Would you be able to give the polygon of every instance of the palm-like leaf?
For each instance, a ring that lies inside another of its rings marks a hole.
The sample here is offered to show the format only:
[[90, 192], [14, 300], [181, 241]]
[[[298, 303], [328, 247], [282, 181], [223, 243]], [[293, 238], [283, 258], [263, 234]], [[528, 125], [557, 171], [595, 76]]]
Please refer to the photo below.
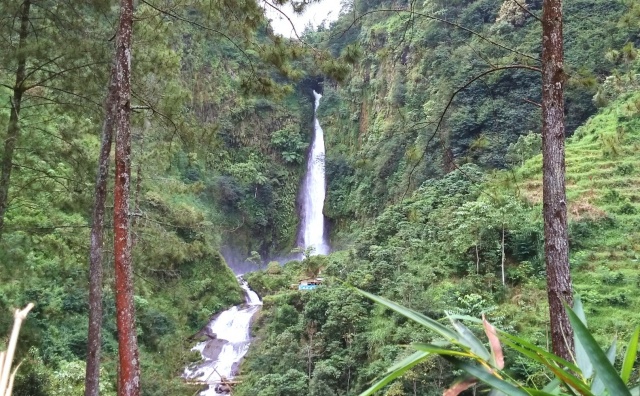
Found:
[[[390, 368], [384, 377], [360, 396], [367, 396], [383, 388], [393, 380], [431, 355], [438, 355], [451, 362], [454, 366], [470, 375], [455, 383], [445, 391], [445, 395], [457, 395], [478, 381], [484, 382], [492, 388], [490, 396], [543, 396], [566, 395], [598, 396], [602, 395], [617, 396], [640, 396], [640, 387], [627, 388], [637, 354], [640, 335], [640, 325], [635, 331], [626, 349], [625, 356], [620, 376], [613, 367], [616, 354], [615, 341], [606, 353], [599, 347], [586, 327], [586, 320], [580, 299], [576, 298], [574, 309], [566, 307], [574, 331], [576, 350], [576, 362], [570, 362], [539, 347], [526, 340], [495, 329], [485, 318], [481, 320], [457, 315], [447, 315], [453, 325], [453, 330], [431, 318], [383, 298], [355, 289], [361, 294], [435, 332], [444, 338], [445, 342], [436, 341], [432, 344], [417, 343], [412, 345], [417, 351]], [[501, 341], [529, 359], [542, 365], [557, 377], [541, 390], [526, 387], [503, 373], [504, 362]], [[490, 352], [485, 346], [460, 320], [468, 320], [482, 325], [489, 341]]]
[[361, 396], [368, 396], [383, 388], [388, 384], [405, 373], [407, 371], [427, 358], [431, 354], [428, 352], [418, 351], [398, 362], [395, 365], [388, 369], [387, 374], [381, 379], [364, 392], [359, 395]]
[[633, 365], [635, 361], [638, 349], [638, 342], [640, 335], [640, 326], [637, 326], [633, 334], [625, 352], [625, 355], [621, 372], [621, 378], [624, 383], [628, 384], [631, 374], [633, 370]]
[[354, 289], [359, 293], [380, 304], [412, 320], [417, 323], [426, 327], [439, 334], [449, 342], [462, 343], [462, 337], [455, 332], [446, 327], [435, 320], [417, 312], [386, 299], [358, 289]]
[[[593, 375], [593, 367], [589, 358], [582, 344], [576, 335], [574, 333], [575, 356], [576, 364], [579, 368], [583, 376], [588, 379]], [[574, 302], [573, 310], [584, 324], [586, 326], [588, 326], [580, 298], [576, 298]]]
[[610, 395], [623, 396], [630, 396], [631, 394], [622, 379], [618, 374], [606, 355], [598, 345], [593, 337], [584, 324], [572, 309], [566, 307], [571, 324], [577, 337], [584, 347], [597, 375], [604, 384], [604, 387], [608, 390]]

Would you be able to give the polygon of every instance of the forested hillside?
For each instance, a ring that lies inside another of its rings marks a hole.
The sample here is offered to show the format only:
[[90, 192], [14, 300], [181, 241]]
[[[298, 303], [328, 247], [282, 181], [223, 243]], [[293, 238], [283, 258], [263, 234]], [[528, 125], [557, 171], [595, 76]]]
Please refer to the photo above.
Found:
[[[435, 336], [355, 293], [352, 286], [387, 298], [440, 320], [446, 311], [479, 318], [484, 313], [497, 326], [545, 347], [550, 343], [543, 246], [540, 65], [542, 0], [344, 1], [341, 17], [327, 26], [306, 29], [300, 41], [274, 36], [263, 14], [264, 1], [142, 1], [134, 3], [131, 101], [117, 104], [131, 112], [131, 166], [129, 212], [135, 311], [143, 395], [193, 395], [200, 387], [181, 378], [185, 366], [202, 356], [190, 350], [210, 318], [244, 299], [233, 271], [259, 270], [245, 276], [265, 303], [252, 328], [255, 338], [233, 394], [258, 396], [357, 395], [407, 352], [406, 344], [433, 340]], [[122, 14], [114, 1], [7, 0], [0, 5], [0, 335], [9, 332], [12, 309], [35, 303], [21, 334], [15, 361], [21, 361], [13, 396], [83, 395], [87, 359], [90, 235], [102, 134], [110, 114], [111, 73]], [[568, 0], [564, 1], [566, 60], [567, 183], [571, 272], [597, 339], [605, 346], [615, 334], [625, 339], [640, 322], [637, 263], [640, 258], [640, 161], [640, 65], [635, 48], [640, 40], [640, 9], [634, 1]], [[313, 90], [323, 91], [317, 115], [325, 134], [327, 192], [324, 210], [333, 252], [325, 257], [304, 251], [301, 260], [277, 263], [296, 254], [301, 209], [298, 200], [314, 126]], [[114, 152], [110, 154], [105, 223], [100, 395], [116, 395], [119, 374], [114, 263]], [[433, 356], [380, 393], [388, 396], [441, 394], [459, 373], [445, 360]], [[539, 365], [506, 351], [510, 374], [529, 385], [545, 384], [548, 374]], [[302, 279], [323, 275], [323, 285], [307, 293], [290, 289]]]
[[[449, 105], [453, 94], [474, 78], [491, 69], [512, 65], [537, 66], [539, 61], [541, 27], [535, 18], [509, 2], [488, 1], [428, 2], [413, 14], [406, 12], [375, 11], [402, 7], [395, 2], [367, 2], [335, 23], [330, 31], [318, 33], [317, 41], [328, 44], [333, 51], [340, 52], [352, 39], [363, 56], [351, 75], [349, 84], [327, 84], [321, 115], [322, 124], [327, 131], [327, 169], [331, 192], [328, 202], [327, 215], [335, 222], [370, 217], [378, 213], [390, 202], [395, 202], [429, 178], [440, 176], [454, 169], [454, 163], [474, 163], [484, 168], [503, 168], [510, 164], [506, 150], [521, 136], [540, 132], [540, 75], [534, 71], [521, 68], [499, 71], [483, 76], [456, 95]], [[608, 51], [622, 49], [635, 35], [634, 30], [617, 23], [627, 8], [618, 2], [576, 0], [565, 3], [566, 68], [568, 73], [566, 122], [569, 135], [597, 110], [593, 98], [601, 83], [617, 67], [616, 60], [607, 56]], [[529, 10], [539, 12], [542, 2], [531, 2]], [[352, 27], [353, 17], [366, 14]], [[440, 119], [449, 104], [446, 116]]]
[[[136, 5], [133, 52], [131, 208], [136, 315], [142, 362], [142, 388], [145, 395], [190, 395], [195, 390], [179, 377], [185, 365], [200, 356], [190, 352], [194, 336], [216, 312], [242, 301], [242, 295], [234, 275], [219, 253], [225, 245], [243, 260], [254, 250], [265, 256], [293, 247], [297, 222], [295, 202], [309, 131], [311, 96], [283, 71], [290, 61], [280, 59], [279, 72], [264, 58], [282, 49], [247, 20], [240, 24], [233, 22], [233, 12], [224, 4], [207, 14], [194, 2], [193, 6], [174, 9], [148, 3]], [[13, 395], [83, 395], [85, 361], [87, 357], [89, 233], [100, 140], [118, 10], [112, 2], [66, 3], [47, 1], [2, 1], [0, 75], [0, 136], [3, 167], [1, 189], [3, 223], [0, 230], [0, 333], [6, 334], [13, 320], [8, 312], [31, 301], [36, 304], [22, 332], [17, 357], [21, 364]], [[108, 195], [104, 255], [102, 362], [102, 395], [115, 394], [117, 340], [113, 262], [113, 198]], [[258, 13], [254, 24], [266, 26]]]
[[[542, 2], [527, 2], [526, 10], [509, 1], [480, 0], [449, 2], [359, 2], [329, 28], [306, 36], [309, 41], [337, 53], [354, 50], [360, 57], [345, 84], [326, 81], [319, 112], [327, 143], [326, 165], [328, 189], [325, 213], [332, 225], [331, 242], [337, 251], [325, 258], [314, 256], [249, 275], [250, 284], [264, 296], [265, 307], [255, 327], [257, 343], [243, 367], [239, 395], [358, 395], [408, 352], [406, 345], [417, 342], [438, 342], [438, 337], [355, 293], [351, 286], [385, 297], [433, 318], [443, 318], [446, 311], [476, 317], [484, 313], [498, 327], [549, 348], [549, 321], [546, 301], [542, 211], [542, 173], [539, 74], [526, 67], [537, 65], [541, 46], [539, 16]], [[636, 50], [639, 28], [632, 4], [573, 0], [564, 3], [566, 59], [567, 186], [569, 221], [570, 262], [576, 293], [582, 296], [591, 328], [603, 345], [609, 345], [614, 334], [625, 340], [640, 320], [632, 307], [637, 306], [638, 214], [638, 145], [640, 141]], [[379, 394], [394, 395], [438, 395], [456, 378], [453, 366], [435, 356], [414, 368]], [[511, 374], [530, 385], [541, 386], [548, 380], [542, 368], [510, 351], [506, 356]], [[312, 292], [290, 291], [289, 286], [321, 270], [325, 285]]]

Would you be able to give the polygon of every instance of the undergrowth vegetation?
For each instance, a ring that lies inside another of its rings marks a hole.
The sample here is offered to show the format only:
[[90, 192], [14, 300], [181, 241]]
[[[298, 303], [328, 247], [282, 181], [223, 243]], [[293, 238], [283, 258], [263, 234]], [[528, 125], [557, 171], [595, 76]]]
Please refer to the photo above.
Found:
[[[131, 195], [135, 300], [144, 395], [192, 395], [196, 388], [179, 377], [187, 363], [201, 357], [190, 350], [194, 343], [193, 337], [216, 313], [242, 301], [242, 293], [235, 276], [219, 252], [224, 245], [230, 245], [246, 258], [253, 249], [266, 256], [292, 248], [297, 222], [295, 202], [311, 111], [311, 98], [295, 91], [294, 85], [271, 97], [246, 92], [244, 71], [261, 72], [266, 68], [257, 54], [244, 54], [229, 40], [213, 40], [207, 32], [187, 23], [172, 23], [163, 14], [143, 3], [136, 7], [136, 40], [133, 64], [134, 97]], [[78, 15], [96, 22], [84, 25], [81, 35], [70, 27], [65, 45], [49, 43], [52, 19], [69, 16], [52, 14], [45, 8], [34, 10], [34, 27], [47, 26], [29, 36], [28, 71], [41, 59], [67, 59], [75, 50], [94, 61], [85, 65], [62, 65], [75, 72], [34, 72], [33, 79], [53, 80], [50, 86], [36, 86], [25, 94], [8, 203], [0, 249], [0, 312], [32, 302], [36, 305], [24, 327], [16, 358], [23, 362], [14, 386], [13, 396], [81, 395], [84, 391], [84, 374], [87, 351], [89, 233], [104, 96], [112, 42], [102, 38], [113, 33], [109, 20], [116, 20], [117, 7], [100, 9], [72, 10], [74, 24]], [[117, 336], [115, 320], [112, 233], [106, 231], [104, 255], [104, 305], [101, 394], [115, 394]], [[0, 23], [0, 33], [7, 50], [0, 69], [0, 95], [9, 98], [15, 81], [14, 30], [9, 16]], [[5, 143], [11, 107], [9, 101], [0, 106], [0, 141]], [[19, 2], [4, 2], [0, 7], [6, 15], [18, 15], [14, 8]], [[107, 201], [106, 229], [112, 228], [113, 202]], [[200, 22], [218, 26], [225, 25], [218, 14]], [[7, 329], [12, 322], [0, 314], [0, 329]], [[76, 48], [71, 36], [84, 46]]]

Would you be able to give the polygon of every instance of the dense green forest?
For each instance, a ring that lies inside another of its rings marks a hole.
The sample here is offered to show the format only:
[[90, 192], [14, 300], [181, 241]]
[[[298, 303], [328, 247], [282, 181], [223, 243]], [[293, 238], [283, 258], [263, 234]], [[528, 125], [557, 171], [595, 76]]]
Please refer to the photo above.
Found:
[[[137, 333], [141, 349], [142, 395], [191, 395], [198, 389], [179, 378], [185, 366], [201, 357], [190, 350], [199, 331], [217, 313], [243, 300], [241, 290], [221, 251], [236, 265], [259, 270], [245, 276], [265, 303], [252, 328], [255, 340], [240, 370], [242, 382], [233, 392], [239, 396], [358, 395], [406, 352], [405, 344], [433, 340], [433, 335], [355, 293], [351, 286], [385, 297], [432, 317], [442, 318], [445, 311], [477, 317], [485, 313], [495, 325], [545, 347], [549, 344], [543, 249], [540, 75], [524, 68], [494, 71], [459, 89], [488, 69], [512, 65], [537, 66], [541, 51], [540, 0], [530, 0], [521, 8], [511, 0], [346, 1], [340, 19], [303, 34], [303, 44], [274, 36], [252, 1], [136, 3], [133, 47], [131, 208]], [[10, 310], [32, 301], [36, 304], [23, 329], [16, 358], [22, 361], [13, 395], [83, 395], [87, 353], [89, 237], [95, 180], [117, 14], [113, 1], [10, 0], [0, 3], [0, 120], [2, 172], [11, 167], [11, 182], [0, 181], [0, 255], [0, 335], [11, 326]], [[626, 340], [639, 320], [640, 201], [640, 65], [635, 47], [640, 41], [640, 9], [633, 1], [565, 0], [567, 166], [570, 260], [575, 290], [582, 298], [592, 331], [604, 346], [615, 336]], [[327, 256], [309, 256], [281, 265], [271, 261], [292, 254], [299, 225], [298, 194], [313, 131], [313, 88], [323, 90], [317, 117], [325, 131], [327, 191], [324, 211], [334, 252]], [[101, 394], [116, 394], [117, 340], [112, 246], [105, 242]], [[388, 396], [441, 394], [458, 374], [445, 360], [433, 356], [380, 393]], [[549, 376], [541, 366], [507, 351], [511, 374], [530, 385], [543, 385]], [[326, 282], [315, 291], [292, 291], [290, 285], [321, 272]], [[105, 241], [113, 240], [113, 198], [108, 197]]]
[[[257, 52], [254, 43], [269, 41], [244, 24], [228, 23], [230, 11], [221, 4], [217, 13], [203, 17], [196, 2], [190, 7], [158, 9], [141, 3], [136, 9], [133, 71], [132, 162], [133, 253], [138, 331], [142, 354], [142, 386], [145, 395], [193, 394], [194, 386], [186, 386], [179, 376], [185, 364], [200, 357], [190, 351], [193, 337], [213, 314], [243, 300], [234, 275], [219, 253], [222, 245], [229, 245], [245, 259], [253, 249], [263, 254], [290, 249], [296, 230], [295, 198], [307, 141], [310, 99], [284, 73], [272, 73], [263, 58], [270, 54]], [[19, 35], [20, 19], [3, 18], [0, 29], [3, 45], [0, 74], [0, 91], [4, 99], [0, 113], [1, 142], [8, 142], [15, 91], [23, 91], [18, 134], [12, 159], [5, 143], [0, 152], [13, 164], [0, 250], [0, 309], [6, 313], [31, 301], [37, 303], [23, 329], [17, 358], [23, 361], [14, 389], [14, 395], [83, 394], [87, 338], [89, 232], [104, 102], [118, 8], [111, 2], [93, 2], [78, 9], [76, 2], [39, 1], [33, 3], [24, 37]], [[103, 345], [103, 394], [115, 394], [117, 335], [115, 324], [113, 253], [107, 242], [105, 250]], [[2, 15], [18, 17], [25, 3], [11, 0], [0, 5]], [[269, 82], [263, 76], [278, 76], [282, 85], [262, 95], [256, 81]], [[0, 315], [2, 334], [11, 327], [12, 316]], [[107, 230], [112, 223], [113, 202], [107, 201]], [[18, 76], [21, 63], [25, 64], [26, 76]], [[104, 238], [113, 239], [112, 229]], [[274, 42], [268, 50], [279, 50]]]
[[[449, 312], [477, 317], [484, 313], [501, 328], [520, 335], [542, 347], [549, 347], [543, 244], [539, 75], [526, 70], [505, 70], [482, 77], [454, 97], [444, 117], [440, 119], [453, 93], [474, 77], [498, 64], [534, 64], [540, 49], [540, 23], [512, 2], [488, 1], [410, 3], [414, 13], [378, 10], [404, 8], [397, 2], [363, 2], [326, 29], [309, 35], [307, 39], [338, 54], [350, 45], [362, 53], [346, 84], [326, 81], [319, 112], [327, 143], [326, 165], [328, 190], [325, 212], [332, 225], [331, 242], [337, 251], [325, 258], [312, 257], [249, 275], [250, 284], [264, 296], [265, 306], [255, 327], [256, 344], [242, 370], [244, 381], [238, 392], [243, 395], [358, 395], [398, 359], [408, 354], [407, 343], [436, 341], [438, 337], [352, 291], [350, 285], [380, 295], [437, 319]], [[640, 320], [632, 307], [637, 306], [638, 216], [638, 65], [634, 45], [638, 39], [638, 26], [629, 3], [599, 1], [565, 1], [566, 62], [569, 75], [566, 92], [567, 154], [567, 185], [572, 274], [576, 293], [582, 297], [591, 327], [604, 346], [612, 341], [612, 334], [626, 339]], [[435, 357], [415, 367], [380, 395], [436, 395], [452, 383], [457, 374], [445, 360]], [[547, 381], [545, 370], [532, 362], [509, 352], [511, 374], [538, 387]], [[324, 287], [306, 294], [289, 290], [289, 285], [319, 268], [327, 279]], [[529, 11], [539, 15], [542, 2], [527, 2]], [[459, 27], [439, 21], [433, 17], [455, 22]]]

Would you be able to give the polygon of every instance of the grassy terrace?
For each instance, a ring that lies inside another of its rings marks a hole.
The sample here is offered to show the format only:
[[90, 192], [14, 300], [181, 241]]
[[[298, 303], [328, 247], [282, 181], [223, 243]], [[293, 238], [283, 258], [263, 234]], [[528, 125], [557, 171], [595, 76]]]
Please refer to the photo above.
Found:
[[[629, 332], [633, 324], [640, 322], [640, 312], [633, 308], [640, 306], [640, 275], [638, 268], [640, 257], [640, 222], [637, 217], [640, 212], [640, 120], [638, 106], [640, 96], [636, 94], [620, 99], [593, 117], [568, 140], [566, 149], [567, 183], [567, 192], [572, 233], [580, 241], [571, 245], [571, 262], [576, 291], [581, 295], [585, 303], [592, 327], [601, 335], [610, 339], [612, 335]], [[521, 197], [533, 204], [540, 205], [542, 197], [541, 175], [542, 157], [538, 155], [528, 161], [516, 171]]]

